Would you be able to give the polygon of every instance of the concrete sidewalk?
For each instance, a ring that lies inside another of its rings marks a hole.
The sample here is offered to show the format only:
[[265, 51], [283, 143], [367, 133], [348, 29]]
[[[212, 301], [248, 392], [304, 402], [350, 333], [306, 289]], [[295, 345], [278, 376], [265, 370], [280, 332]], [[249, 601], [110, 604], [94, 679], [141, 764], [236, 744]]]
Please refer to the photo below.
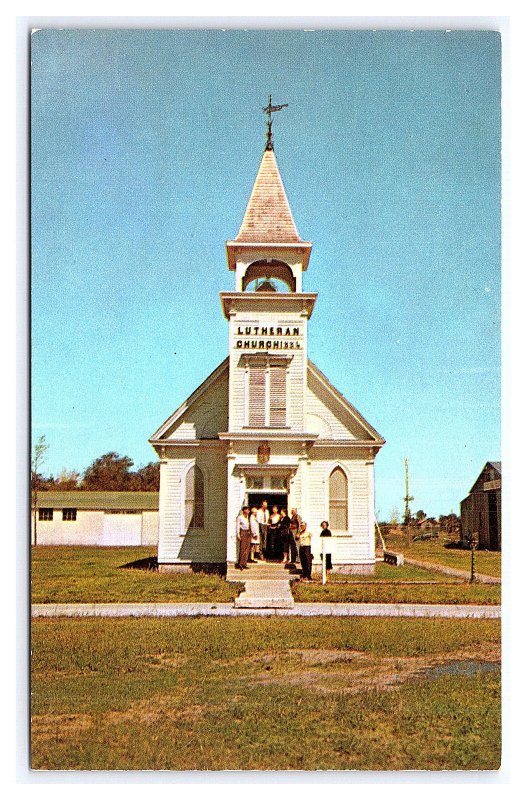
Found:
[[[460, 578], [464, 580], [470, 580], [471, 574], [469, 571], [461, 570], [432, 562], [422, 561], [409, 558], [404, 555], [404, 563], [429, 570], [437, 571], [450, 576]], [[480, 574], [477, 571], [475, 575], [476, 582], [487, 584], [501, 584], [501, 579], [496, 577]]]
[[293, 608], [236, 608], [230, 603], [99, 603], [95, 604], [36, 604], [32, 606], [32, 618], [87, 617], [189, 617], [212, 616], [216, 617], [275, 616], [288, 616], [387, 617], [456, 618], [499, 619], [501, 615], [501, 605], [460, 605], [414, 604], [338, 603], [296, 603]]

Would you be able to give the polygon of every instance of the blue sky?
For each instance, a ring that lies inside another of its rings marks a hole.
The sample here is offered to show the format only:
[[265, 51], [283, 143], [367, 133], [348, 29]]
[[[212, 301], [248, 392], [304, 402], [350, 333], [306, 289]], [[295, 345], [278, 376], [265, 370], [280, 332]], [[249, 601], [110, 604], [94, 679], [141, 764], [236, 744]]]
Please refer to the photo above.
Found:
[[495, 32], [295, 31], [42, 30], [32, 36], [32, 410], [34, 437], [44, 434], [50, 446], [44, 471], [56, 474], [63, 468], [82, 470], [97, 456], [110, 450], [131, 456], [138, 466], [156, 458], [146, 439], [227, 354], [228, 332], [217, 293], [233, 289], [233, 278], [226, 268], [224, 241], [237, 233], [264, 147], [264, 106], [270, 91], [275, 102], [289, 104], [273, 124], [276, 154], [299, 234], [314, 246], [303, 289], [320, 293], [309, 329], [310, 357], [388, 441], [376, 461], [377, 506], [381, 519], [403, 504], [403, 457], [409, 457], [414, 506], [434, 515], [456, 510], [485, 463], [500, 456], [500, 41]]

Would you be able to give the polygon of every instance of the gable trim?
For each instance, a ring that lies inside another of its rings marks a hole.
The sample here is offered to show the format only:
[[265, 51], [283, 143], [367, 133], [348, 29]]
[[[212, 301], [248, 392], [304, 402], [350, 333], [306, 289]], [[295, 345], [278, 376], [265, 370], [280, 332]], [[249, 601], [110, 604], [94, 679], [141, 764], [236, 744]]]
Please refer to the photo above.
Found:
[[385, 440], [373, 426], [369, 424], [365, 418], [360, 413], [336, 388], [314, 363], [308, 358], [308, 370], [315, 376], [331, 395], [345, 410], [353, 416], [358, 423], [362, 425], [372, 438], [374, 443], [382, 445], [385, 444]]
[[477, 484], [480, 480], [484, 472], [489, 466], [495, 470], [499, 473], [500, 478], [502, 478], [502, 466], [501, 462], [493, 461], [487, 461], [484, 465], [477, 478], [469, 491], [468, 497], [475, 493], [475, 488]]
[[148, 440], [150, 444], [157, 443], [161, 440], [165, 441], [164, 437], [167, 432], [183, 415], [188, 409], [192, 407], [219, 378], [228, 370], [229, 362], [229, 357], [227, 356], [224, 361], [220, 364], [176, 410], [155, 432]]

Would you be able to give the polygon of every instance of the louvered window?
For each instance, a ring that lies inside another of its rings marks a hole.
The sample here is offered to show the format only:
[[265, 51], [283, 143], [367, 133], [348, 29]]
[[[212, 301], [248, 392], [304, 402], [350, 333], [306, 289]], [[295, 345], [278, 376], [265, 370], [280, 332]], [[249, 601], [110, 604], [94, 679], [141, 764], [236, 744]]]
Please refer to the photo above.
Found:
[[194, 528], [200, 529], [204, 528], [204, 503], [205, 499], [204, 494], [204, 478], [201, 469], [197, 466], [193, 466], [187, 473], [186, 477], [185, 492], [185, 529]]
[[249, 395], [248, 422], [249, 426], [256, 427], [264, 427], [266, 418], [266, 367], [263, 365], [251, 365], [249, 371]]
[[286, 424], [286, 367], [275, 365], [271, 365], [269, 369], [269, 423], [270, 427], [284, 427]]
[[251, 364], [248, 370], [248, 426], [253, 427], [285, 427], [287, 418], [286, 409], [286, 365], [276, 364], [270, 364]]
[[340, 467], [336, 467], [332, 472], [329, 479], [329, 527], [334, 530], [347, 530], [348, 526], [348, 483], [346, 475]]

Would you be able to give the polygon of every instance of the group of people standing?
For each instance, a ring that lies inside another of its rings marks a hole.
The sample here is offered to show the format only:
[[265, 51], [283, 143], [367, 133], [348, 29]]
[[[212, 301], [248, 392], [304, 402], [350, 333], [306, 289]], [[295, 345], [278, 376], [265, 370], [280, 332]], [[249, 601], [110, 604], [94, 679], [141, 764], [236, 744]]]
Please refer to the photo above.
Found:
[[[264, 559], [274, 561], [280, 561], [285, 565], [296, 565], [299, 556], [302, 572], [302, 579], [310, 581], [312, 570], [311, 534], [306, 523], [299, 515], [297, 509], [293, 508], [289, 516], [285, 508], [280, 509], [275, 504], [269, 512], [267, 501], [263, 500], [259, 508], [244, 506], [236, 521], [236, 533], [239, 544], [239, 557], [236, 567], [241, 570], [248, 569], [248, 564]], [[323, 521], [321, 525], [322, 531], [320, 536], [324, 537], [332, 535], [327, 521]], [[326, 569], [332, 569], [331, 554], [326, 554]]]

